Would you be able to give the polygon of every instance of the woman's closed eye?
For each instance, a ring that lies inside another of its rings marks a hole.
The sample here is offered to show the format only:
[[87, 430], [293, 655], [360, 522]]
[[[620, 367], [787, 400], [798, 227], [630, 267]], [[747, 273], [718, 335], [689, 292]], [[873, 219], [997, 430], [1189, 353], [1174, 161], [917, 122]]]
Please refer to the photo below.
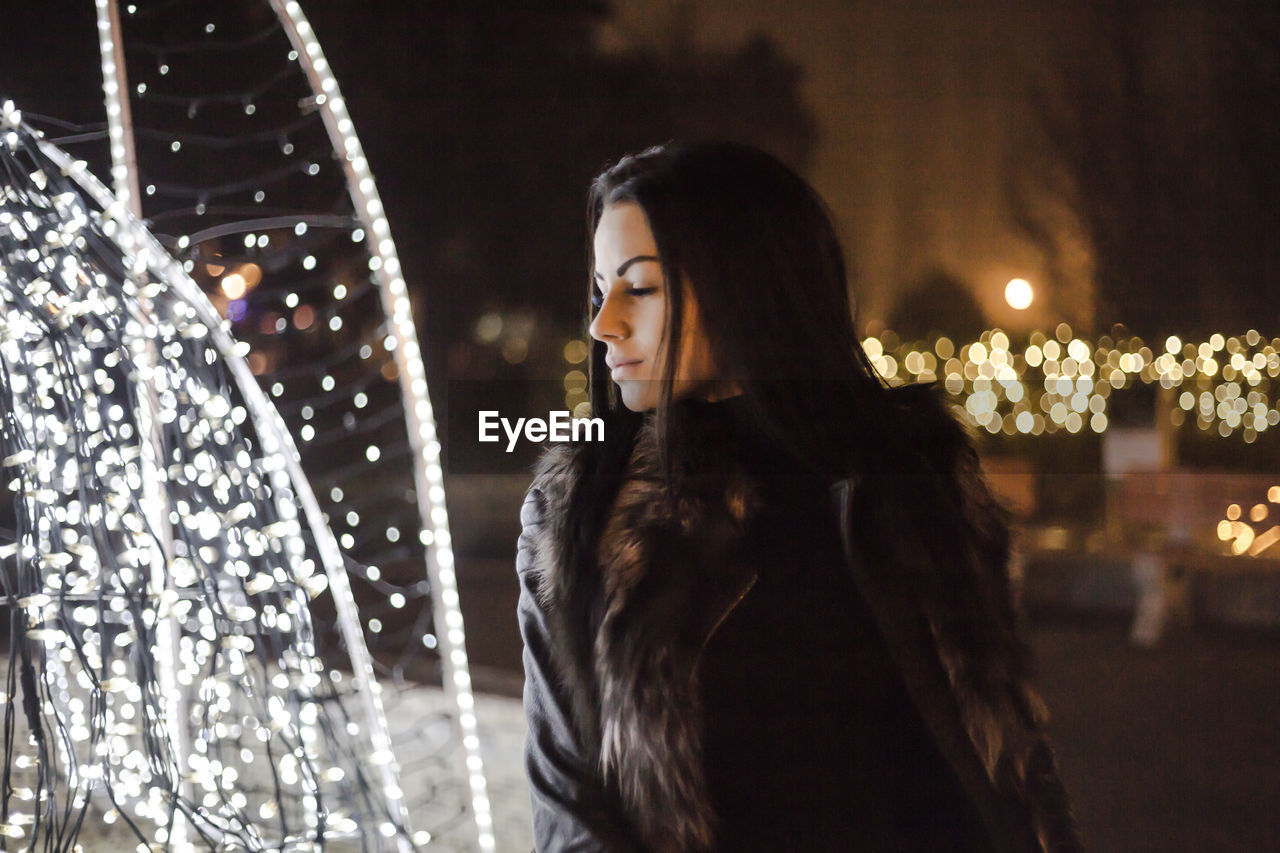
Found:
[[[637, 297], [643, 297], [656, 292], [658, 288], [655, 286], [634, 286], [626, 289], [624, 292], [629, 295]], [[593, 287], [591, 294], [591, 302], [594, 307], [598, 309], [603, 306], [604, 296], [599, 289]]]

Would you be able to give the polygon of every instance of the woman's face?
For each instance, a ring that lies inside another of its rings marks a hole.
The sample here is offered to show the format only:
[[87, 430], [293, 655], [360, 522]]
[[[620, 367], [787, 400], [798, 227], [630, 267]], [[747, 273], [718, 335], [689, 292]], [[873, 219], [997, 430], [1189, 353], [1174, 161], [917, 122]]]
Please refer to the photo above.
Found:
[[[637, 413], [655, 408], [659, 400], [666, 355], [665, 322], [668, 300], [661, 261], [646, 217], [639, 205], [624, 202], [605, 207], [594, 236], [595, 263], [593, 300], [600, 308], [588, 329], [593, 338], [605, 344], [612, 380], [618, 385], [624, 406]], [[686, 285], [683, 291], [683, 308], [680, 356], [671, 398], [691, 395], [712, 399], [726, 394], [712, 360], [691, 289]]]

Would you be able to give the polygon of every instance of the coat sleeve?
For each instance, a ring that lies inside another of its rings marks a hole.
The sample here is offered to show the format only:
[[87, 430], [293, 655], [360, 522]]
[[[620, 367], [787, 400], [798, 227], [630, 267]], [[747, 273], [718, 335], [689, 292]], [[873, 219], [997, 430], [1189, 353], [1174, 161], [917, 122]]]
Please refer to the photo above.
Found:
[[541, 493], [535, 488], [528, 492], [521, 510], [522, 531], [519, 539], [516, 565], [520, 586], [517, 614], [523, 642], [524, 687], [523, 702], [528, 728], [525, 750], [525, 768], [531, 791], [533, 829], [537, 853], [631, 853], [639, 850], [630, 835], [580, 746], [573, 727], [569, 699], [553, 655], [547, 618], [537, 595], [537, 574], [535, 570], [534, 542], [545, 520]]

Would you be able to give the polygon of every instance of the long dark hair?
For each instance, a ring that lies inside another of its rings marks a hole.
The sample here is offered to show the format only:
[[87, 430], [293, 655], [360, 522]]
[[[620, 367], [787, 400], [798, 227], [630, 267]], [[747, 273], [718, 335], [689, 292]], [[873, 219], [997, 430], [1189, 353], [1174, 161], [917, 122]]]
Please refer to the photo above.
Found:
[[[824, 202], [802, 178], [770, 155], [739, 143], [670, 144], [624, 158], [595, 179], [588, 200], [588, 229], [593, 234], [606, 206], [631, 201], [644, 211], [662, 262], [667, 293], [666, 342], [680, 341], [684, 285], [693, 290], [713, 359], [727, 379], [737, 382], [756, 425], [808, 469], [834, 473], [859, 467], [865, 419], [881, 409], [884, 387], [859, 344], [851, 312], [844, 257]], [[606, 346], [596, 341], [591, 351], [590, 394], [593, 416], [603, 417], [624, 446], [630, 441], [638, 419], [625, 415], [604, 361]], [[665, 426], [679, 357], [678, 348], [669, 345], [656, 418]]]
[[[811, 186], [776, 158], [746, 145], [718, 142], [663, 145], [623, 158], [594, 179], [588, 201], [588, 246], [606, 206], [627, 202], [638, 205], [647, 218], [664, 271], [667, 305], [664, 340], [668, 343], [660, 399], [655, 412], [662, 450], [676, 440], [668, 416], [678, 363], [684, 286], [691, 287], [715, 365], [742, 389], [744, 408], [756, 427], [802, 468], [835, 479], [856, 475], [868, 482], [856, 501], [869, 529], [910, 545], [923, 560], [887, 552], [873, 555], [886, 566], [916, 566], [919, 576], [893, 578], [912, 587], [915, 594], [946, 602], [954, 623], [939, 627], [982, 659], [994, 625], [1011, 625], [1005, 564], [1008, 546], [1007, 527], [977, 472], [977, 455], [936, 394], [891, 391], [870, 363], [856, 334], [844, 256], [826, 205]], [[589, 382], [592, 416], [604, 418], [606, 442], [588, 448], [588, 469], [570, 503], [571, 533], [567, 556], [590, 574], [599, 532], [619, 486], [643, 416], [626, 410], [615, 391], [605, 360], [606, 346], [598, 341], [592, 345]], [[975, 582], [975, 571], [994, 575], [995, 585]], [[588, 251], [588, 277], [595, 265]], [[1018, 649], [1003, 650], [1020, 660]]]

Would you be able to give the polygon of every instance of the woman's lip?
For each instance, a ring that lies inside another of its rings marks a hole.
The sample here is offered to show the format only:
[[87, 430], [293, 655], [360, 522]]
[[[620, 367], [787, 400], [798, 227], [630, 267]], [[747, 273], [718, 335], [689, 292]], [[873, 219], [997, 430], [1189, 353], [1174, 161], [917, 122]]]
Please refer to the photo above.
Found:
[[611, 369], [611, 375], [615, 377], [631, 368], [635, 367], [642, 363], [642, 360], [637, 360], [633, 361], [625, 361], [615, 364]]

